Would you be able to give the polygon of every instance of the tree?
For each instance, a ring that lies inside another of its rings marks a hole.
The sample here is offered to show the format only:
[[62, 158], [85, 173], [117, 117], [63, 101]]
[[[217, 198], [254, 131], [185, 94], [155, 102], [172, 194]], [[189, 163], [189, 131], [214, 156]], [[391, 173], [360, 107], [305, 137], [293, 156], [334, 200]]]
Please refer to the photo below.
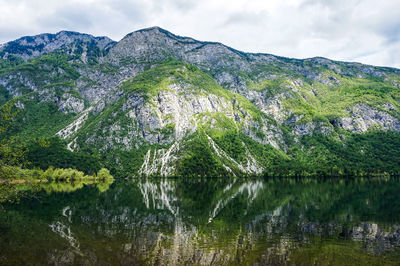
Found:
[[13, 119], [14, 119], [18, 112], [13, 110], [14, 105], [17, 100], [13, 100], [0, 107], [0, 178], [4, 178], [4, 176], [1, 176], [1, 173], [5, 165], [16, 165], [21, 162], [21, 158], [23, 157], [23, 152], [19, 149], [15, 148], [19, 145], [11, 145], [17, 143], [14, 137], [7, 136], [7, 130], [10, 126]]
[[18, 200], [19, 194], [15, 184], [10, 180], [17, 175], [26, 175], [25, 171], [19, 167], [23, 165], [23, 159], [25, 151], [22, 145], [12, 136], [7, 136], [7, 131], [18, 112], [13, 109], [16, 101], [15, 99], [0, 107], [0, 204], [4, 202]]

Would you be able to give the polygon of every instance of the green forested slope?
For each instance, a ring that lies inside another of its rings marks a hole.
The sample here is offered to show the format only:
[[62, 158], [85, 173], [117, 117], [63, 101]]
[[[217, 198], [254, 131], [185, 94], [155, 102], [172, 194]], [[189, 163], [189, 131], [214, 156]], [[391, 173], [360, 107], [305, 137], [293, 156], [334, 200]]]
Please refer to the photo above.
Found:
[[[202, 42], [174, 35], [159, 28], [149, 28], [129, 34], [118, 43], [76, 33], [58, 33], [68, 35], [70, 42], [55, 35], [49, 41], [56, 49], [46, 52], [40, 47], [35, 48], [35, 36], [28, 40], [33, 43], [28, 50], [19, 39], [0, 48], [0, 105], [14, 99], [18, 113], [7, 136], [16, 136], [29, 147], [28, 157], [32, 167], [75, 167], [88, 172], [94, 172], [104, 165], [120, 176], [149, 175], [215, 176], [236, 175], [349, 175], [398, 174], [400, 170], [398, 155], [400, 151], [400, 70], [353, 63], [338, 62], [323, 58], [297, 60], [262, 54], [246, 54], [217, 43]], [[49, 138], [50, 146], [36, 145], [38, 139]]]

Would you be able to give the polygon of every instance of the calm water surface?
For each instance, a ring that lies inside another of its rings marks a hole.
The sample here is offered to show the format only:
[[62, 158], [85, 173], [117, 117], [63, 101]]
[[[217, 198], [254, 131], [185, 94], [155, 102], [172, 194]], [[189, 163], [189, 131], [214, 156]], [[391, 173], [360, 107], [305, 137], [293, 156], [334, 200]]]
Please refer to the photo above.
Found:
[[152, 179], [137, 181], [119, 181], [109, 187], [55, 184], [47, 185], [33, 198], [23, 199], [20, 204], [5, 206], [7, 210], [0, 213], [0, 265], [249, 265], [400, 265], [400, 179], [310, 179], [203, 180], [189, 181], [165, 179]]

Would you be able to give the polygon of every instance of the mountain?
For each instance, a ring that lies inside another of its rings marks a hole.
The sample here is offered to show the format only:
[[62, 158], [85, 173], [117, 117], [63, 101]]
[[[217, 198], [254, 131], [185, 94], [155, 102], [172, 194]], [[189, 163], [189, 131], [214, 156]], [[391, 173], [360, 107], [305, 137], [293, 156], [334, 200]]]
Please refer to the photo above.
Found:
[[106, 37], [94, 37], [90, 35], [63, 31], [59, 33], [25, 37], [0, 46], [0, 105], [16, 97], [16, 107], [21, 111], [11, 130], [13, 134], [27, 139], [57, 135], [65, 140], [70, 150], [95, 154], [115, 173], [126, 175], [186, 175], [270, 175], [351, 174], [362, 175], [387, 173], [400, 174], [400, 69], [395, 69], [335, 61], [320, 57], [301, 60], [265, 54], [245, 53], [215, 42], [203, 42], [187, 37], [180, 37], [158, 27], [153, 27], [130, 33], [117, 43]]

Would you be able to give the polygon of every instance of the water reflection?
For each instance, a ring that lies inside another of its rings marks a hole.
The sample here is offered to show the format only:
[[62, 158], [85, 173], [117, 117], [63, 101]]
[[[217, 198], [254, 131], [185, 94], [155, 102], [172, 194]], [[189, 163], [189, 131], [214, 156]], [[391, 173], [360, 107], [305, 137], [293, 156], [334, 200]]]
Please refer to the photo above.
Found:
[[42, 183], [35, 189], [43, 190], [47, 192], [49, 194], [56, 192], [64, 192], [68, 193], [76, 191], [81, 189], [85, 186], [89, 186], [88, 185], [96, 187], [100, 192], [104, 192], [109, 189], [110, 185], [115, 181], [113, 180], [98, 181], [96, 180], [77, 180], [79, 181], [69, 182], [56, 182]]
[[27, 261], [34, 264], [53, 264], [58, 265], [79, 264], [90, 265], [103, 264], [120, 265], [147, 264], [166, 265], [195, 264], [199, 265], [254, 264], [308, 265], [313, 264], [354, 265], [366, 263], [389, 265], [396, 265], [400, 258], [400, 192], [400, 181], [396, 179], [325, 179], [209, 180], [188, 180], [149, 179], [129, 182], [120, 182], [105, 190], [83, 185], [79, 189], [71, 188], [59, 189], [56, 185], [54, 190], [64, 193], [49, 193], [46, 189], [37, 195], [40, 201], [29, 199], [16, 206], [8, 206], [8, 211], [0, 216], [1, 249], [0, 264], [22, 264]]

